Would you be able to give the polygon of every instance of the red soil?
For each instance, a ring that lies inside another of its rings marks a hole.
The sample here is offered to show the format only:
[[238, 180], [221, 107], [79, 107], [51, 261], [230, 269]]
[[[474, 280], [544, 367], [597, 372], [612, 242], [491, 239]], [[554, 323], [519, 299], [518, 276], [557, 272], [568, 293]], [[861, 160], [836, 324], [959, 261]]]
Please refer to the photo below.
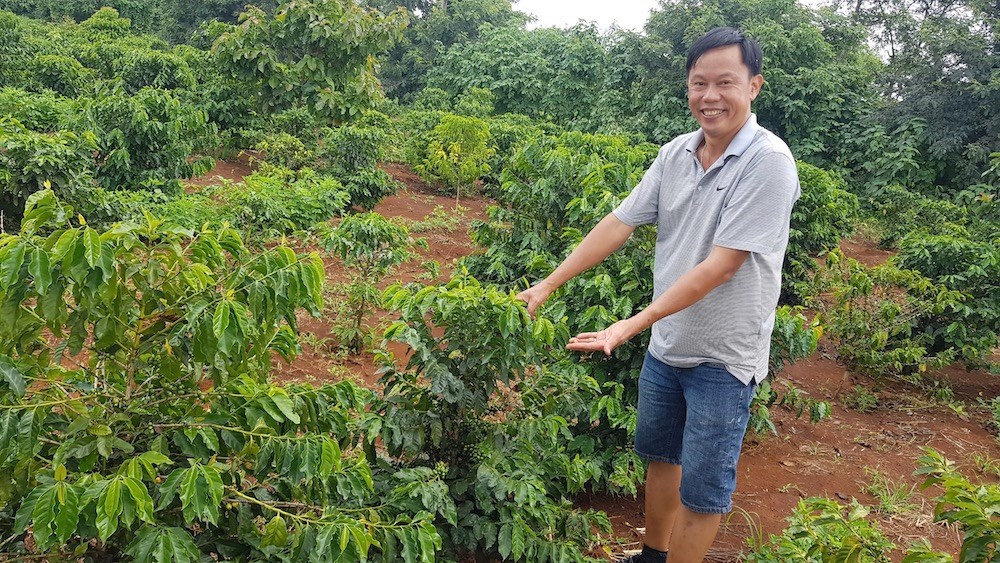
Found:
[[[819, 496], [835, 499], [846, 505], [852, 497], [869, 506], [878, 502], [861, 488], [872, 480], [868, 471], [876, 469], [896, 482], [917, 486], [922, 481], [912, 473], [925, 445], [940, 450], [974, 480], [997, 480], [977, 473], [972, 460], [976, 454], [1000, 458], [1000, 441], [988, 431], [988, 415], [976, 401], [1000, 396], [1000, 378], [952, 367], [933, 375], [952, 386], [955, 400], [964, 403], [964, 409], [954, 410], [901, 383], [878, 382], [848, 373], [832, 358], [834, 350], [822, 350], [786, 369], [774, 384], [781, 390], [785, 382], [817, 399], [832, 401], [832, 417], [815, 425], [776, 405], [771, 410], [779, 434], [748, 436], [739, 468], [739, 484], [734, 500], [737, 509], [726, 519], [708, 559], [717, 562], [737, 562], [748, 537], [780, 533], [787, 525], [786, 519], [800, 498]], [[300, 330], [308, 335], [303, 344], [304, 353], [291, 364], [275, 363], [275, 374], [279, 379], [305, 381], [334, 381], [349, 377], [370, 388], [377, 388], [376, 366], [371, 354], [337, 355], [328, 314], [319, 319], [301, 317]], [[429, 247], [384, 284], [416, 280], [423, 270], [419, 264], [432, 258], [442, 264], [441, 280], [448, 277], [453, 260], [477, 251], [466, 230], [473, 219], [484, 219], [489, 202], [479, 198], [464, 198], [459, 204], [466, 209], [453, 232], [440, 227], [414, 235], [426, 237]], [[913, 494], [915, 508], [902, 515], [878, 516], [882, 530], [899, 546], [892, 559], [900, 562], [905, 547], [918, 537], [930, 538], [935, 548], [957, 554], [961, 539], [959, 531], [932, 522], [934, 489]], [[405, 185], [398, 194], [385, 199], [375, 211], [410, 222], [425, 220], [438, 206], [453, 211], [455, 198], [438, 194], [403, 166], [387, 165], [386, 170]], [[637, 528], [643, 527], [643, 497], [616, 497], [608, 494], [582, 495], [576, 500], [579, 507], [601, 509], [609, 515], [615, 532], [608, 542], [613, 550], [638, 547]], [[844, 253], [869, 265], [882, 263], [891, 255], [859, 237], [842, 242]], [[845, 399], [855, 393], [855, 385], [878, 398], [876, 409], [868, 414], [845, 408]], [[248, 164], [221, 163], [207, 177], [223, 176], [236, 181], [251, 170]], [[347, 279], [344, 269], [335, 259], [326, 257], [327, 277], [334, 285]], [[389, 348], [398, 358], [406, 353], [400, 345]]]

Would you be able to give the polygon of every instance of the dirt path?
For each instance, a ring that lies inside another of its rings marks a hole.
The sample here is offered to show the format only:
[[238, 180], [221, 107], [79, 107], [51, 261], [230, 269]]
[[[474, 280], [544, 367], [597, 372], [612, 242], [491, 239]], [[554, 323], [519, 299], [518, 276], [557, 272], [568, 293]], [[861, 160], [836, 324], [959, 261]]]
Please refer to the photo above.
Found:
[[[986, 416], [975, 407], [977, 399], [1000, 396], [1000, 378], [952, 367], [935, 375], [951, 384], [957, 401], [965, 403], [965, 412], [958, 412], [901, 384], [879, 385], [867, 378], [852, 376], [833, 360], [833, 350], [822, 350], [790, 367], [780, 377], [776, 385], [790, 384], [813, 398], [832, 401], [833, 416], [814, 425], [779, 406], [772, 407], [772, 417], [778, 429], [778, 436], [762, 435], [748, 437], [740, 464], [735, 510], [725, 521], [711, 553], [711, 562], [736, 562], [750, 535], [765, 538], [786, 528], [786, 518], [800, 499], [813, 496], [832, 498], [844, 504], [855, 498], [869, 506], [878, 501], [863, 490], [877, 472], [901, 487], [916, 487], [921, 481], [912, 474], [925, 445], [938, 449], [974, 479], [997, 480], [976, 472], [974, 459], [1000, 459], [1000, 444], [987, 429]], [[423, 262], [434, 259], [441, 264], [441, 281], [449, 277], [453, 260], [477, 251], [466, 230], [473, 220], [486, 218], [487, 200], [463, 199], [457, 212], [453, 198], [437, 194], [405, 167], [390, 165], [385, 168], [405, 186], [396, 195], [386, 198], [375, 210], [388, 217], [400, 217], [427, 239], [429, 249], [407, 264], [384, 284], [417, 280], [424, 273]], [[301, 318], [303, 354], [290, 365], [276, 364], [276, 376], [282, 379], [318, 382], [351, 378], [372, 389], [377, 386], [376, 364], [371, 354], [339, 355], [330, 328], [332, 312], [319, 319]], [[935, 548], [957, 554], [961, 535], [955, 530], [932, 523], [933, 492], [912, 492], [903, 513], [879, 516], [883, 531], [901, 548], [893, 553], [893, 561], [900, 561], [904, 547], [921, 536], [931, 540]], [[610, 543], [619, 550], [638, 546], [637, 528], [643, 526], [643, 496], [636, 499], [600, 494], [579, 496], [577, 506], [603, 510], [609, 515], [615, 531]], [[859, 237], [842, 242], [844, 252], [870, 266], [882, 263], [891, 255]], [[247, 163], [222, 163], [205, 177], [221, 176], [236, 181], [251, 170]], [[334, 259], [325, 259], [328, 279], [334, 287], [346, 279], [344, 270]], [[873, 411], [865, 413], [844, 406], [861, 398], [875, 403]], [[397, 346], [389, 348], [398, 357], [406, 351]]]

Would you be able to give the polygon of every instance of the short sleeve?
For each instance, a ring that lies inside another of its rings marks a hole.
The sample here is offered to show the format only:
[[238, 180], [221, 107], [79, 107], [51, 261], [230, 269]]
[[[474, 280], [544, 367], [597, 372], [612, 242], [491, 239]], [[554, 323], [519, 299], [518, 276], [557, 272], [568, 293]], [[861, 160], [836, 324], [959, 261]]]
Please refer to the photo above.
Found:
[[660, 192], [668, 145], [664, 145], [659, 151], [657, 156], [653, 163], [645, 173], [641, 181], [637, 184], [626, 198], [613, 212], [616, 217], [624, 223], [632, 227], [656, 223], [658, 217]]
[[732, 196], [723, 208], [713, 243], [718, 246], [757, 253], [769, 253], [782, 251], [787, 243], [792, 206], [801, 194], [795, 162], [784, 152], [771, 152], [761, 156], [749, 165], [734, 187]]

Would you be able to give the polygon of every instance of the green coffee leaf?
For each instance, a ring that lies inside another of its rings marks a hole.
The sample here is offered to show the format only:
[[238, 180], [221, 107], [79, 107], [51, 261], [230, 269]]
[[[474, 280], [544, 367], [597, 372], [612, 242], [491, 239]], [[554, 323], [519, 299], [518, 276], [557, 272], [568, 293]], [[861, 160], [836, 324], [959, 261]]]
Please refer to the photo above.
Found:
[[0, 354], [0, 380], [6, 381], [8, 386], [18, 398], [24, 397], [26, 390], [26, 383], [23, 375], [10, 357]]

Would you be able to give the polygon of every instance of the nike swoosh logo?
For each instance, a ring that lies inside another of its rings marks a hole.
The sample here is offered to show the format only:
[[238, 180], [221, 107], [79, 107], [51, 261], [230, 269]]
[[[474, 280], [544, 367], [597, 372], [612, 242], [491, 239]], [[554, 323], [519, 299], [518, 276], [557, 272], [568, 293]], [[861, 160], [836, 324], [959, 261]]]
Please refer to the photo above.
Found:
[[724, 186], [716, 189], [716, 191], [721, 191], [726, 189], [730, 186]]

